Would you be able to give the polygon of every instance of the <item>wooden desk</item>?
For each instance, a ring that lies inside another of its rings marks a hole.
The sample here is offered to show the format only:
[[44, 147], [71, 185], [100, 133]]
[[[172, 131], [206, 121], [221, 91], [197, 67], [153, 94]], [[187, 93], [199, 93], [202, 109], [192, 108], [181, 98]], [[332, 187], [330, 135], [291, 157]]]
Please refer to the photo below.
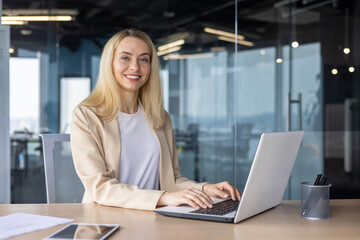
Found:
[[[53, 216], [73, 219], [77, 222], [98, 223], [116, 223], [121, 225], [121, 229], [109, 238], [112, 239], [154, 239], [159, 240], [190, 239], [205, 240], [216, 239], [300, 239], [358, 239], [360, 235], [360, 199], [357, 200], [330, 200], [330, 206], [331, 218], [327, 220], [308, 220], [300, 217], [300, 201], [285, 201], [279, 206], [242, 222], [236, 224], [209, 222], [205, 221], [182, 219], [167, 217], [157, 214], [151, 211], [130, 210], [118, 208], [106, 207], [95, 204], [10, 204], [0, 205], [0, 216], [21, 212]], [[55, 227], [30, 233], [13, 238], [11, 239], [42, 239], [66, 225], [61, 225]]]

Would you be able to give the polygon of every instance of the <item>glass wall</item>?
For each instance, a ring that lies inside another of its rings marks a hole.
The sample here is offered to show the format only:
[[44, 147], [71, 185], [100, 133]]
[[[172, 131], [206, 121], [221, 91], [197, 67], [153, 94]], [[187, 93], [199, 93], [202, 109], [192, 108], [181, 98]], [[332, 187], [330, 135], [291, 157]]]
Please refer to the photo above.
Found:
[[[39, 73], [40, 67], [38, 58], [24, 58], [19, 57], [15, 58], [11, 58], [9, 63], [10, 69], [10, 118], [11, 125], [10, 126], [10, 132], [14, 132], [17, 130], [22, 129], [25, 131], [31, 131], [39, 132], [39, 100], [40, 78]], [[22, 97], [27, 95], [27, 98]], [[23, 69], [20, 72], [19, 69]]]
[[[357, 44], [360, 33], [360, 3], [354, 0], [260, 1], [229, 1], [225, 3], [217, 1], [154, 1], [147, 11], [137, 11], [131, 17], [116, 10], [123, 9], [129, 12], [144, 7], [141, 1], [120, 5], [91, 3], [90, 7], [64, 5], [61, 0], [45, 1], [43, 8], [51, 13], [60, 8], [82, 9], [72, 23], [65, 22], [31, 23], [26, 27], [34, 33], [29, 35], [20, 35], [24, 27], [11, 26], [12, 59], [27, 57], [26, 53], [20, 49], [30, 50], [39, 63], [39, 89], [30, 92], [38, 92], [38, 127], [28, 127], [29, 132], [35, 133], [29, 138], [35, 140], [38, 132], [57, 132], [66, 131], [66, 125], [62, 111], [61, 97], [71, 93], [61, 90], [61, 79], [88, 78], [92, 89], [96, 83], [100, 53], [107, 39], [115, 32], [127, 27], [136, 27], [148, 33], [153, 40], [157, 48], [171, 42], [181, 41], [174, 51], [158, 53], [162, 67], [164, 104], [172, 119], [178, 149], [180, 166], [184, 176], [199, 181], [217, 182], [227, 180], [243, 191], [261, 132], [304, 130], [305, 135], [283, 199], [299, 199], [299, 182], [312, 181], [319, 172], [332, 178], [331, 198], [360, 198], [360, 167], [358, 146], [359, 140], [359, 68], [360, 58]], [[3, 0], [4, 16], [6, 9], [15, 8], [8, 0]], [[15, 131], [24, 131], [26, 124], [10, 130], [16, 141]], [[13, 162], [18, 162], [20, 149], [13, 152]], [[41, 176], [41, 166], [32, 177]], [[14, 94], [20, 94], [21, 90], [13, 89]], [[40, 150], [38, 160], [42, 162]], [[19, 185], [13, 185], [14, 189], [18, 189]]]

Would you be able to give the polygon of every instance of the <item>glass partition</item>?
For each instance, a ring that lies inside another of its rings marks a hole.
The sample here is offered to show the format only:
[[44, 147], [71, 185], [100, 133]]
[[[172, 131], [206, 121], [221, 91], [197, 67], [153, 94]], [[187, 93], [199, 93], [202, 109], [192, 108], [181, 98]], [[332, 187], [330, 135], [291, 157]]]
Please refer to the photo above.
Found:
[[225, 51], [220, 52], [208, 52], [207, 55], [198, 56], [177, 60], [169, 59], [167, 65], [170, 69], [177, 68], [179, 72], [178, 76], [174, 74], [169, 78], [169, 112], [172, 120], [178, 147], [180, 165], [183, 169], [184, 175], [192, 179], [214, 182], [219, 181], [227, 177], [229, 181], [233, 181], [234, 148], [233, 141], [233, 116], [229, 114], [229, 106], [232, 102], [229, 97], [230, 85], [233, 80], [228, 73], [230, 67], [228, 61], [229, 53]]
[[[92, 2], [94, 8], [84, 8], [72, 22], [57, 22], [29, 23], [25, 26], [11, 26], [11, 45], [14, 50], [11, 57], [23, 57], [26, 52], [19, 49], [25, 49], [34, 53], [39, 62], [39, 112], [38, 132], [59, 132], [65, 128], [60, 112], [64, 105], [61, 101], [60, 79], [64, 76], [91, 77], [91, 89], [96, 84], [101, 51], [108, 38], [117, 31], [127, 27], [139, 28], [149, 34], [156, 46], [161, 64], [164, 104], [172, 119], [179, 156], [179, 162], [184, 176], [199, 181], [216, 182], [226, 180], [243, 190], [261, 132], [304, 130], [305, 134], [285, 195], [283, 199], [299, 199], [299, 181], [311, 181], [317, 173], [324, 173], [332, 178], [332, 198], [360, 198], [360, 167], [358, 146], [359, 140], [359, 65], [360, 61], [358, 48], [360, 25], [359, 15], [360, 3], [354, 0], [294, 1], [269, 0], [263, 1], [181, 1], [161, 1], [153, 1], [147, 11], [133, 11], [142, 7], [139, 2], [101, 3]], [[41, 8], [53, 13], [59, 8], [80, 8], [75, 5], [64, 5], [60, 0], [45, 1]], [[22, 2], [3, 0], [3, 14], [7, 14], [6, 9], [17, 8], [25, 9], [31, 7]], [[165, 44], [177, 42], [175, 49], [163, 51]], [[120, 11], [131, 12], [131, 16]]]

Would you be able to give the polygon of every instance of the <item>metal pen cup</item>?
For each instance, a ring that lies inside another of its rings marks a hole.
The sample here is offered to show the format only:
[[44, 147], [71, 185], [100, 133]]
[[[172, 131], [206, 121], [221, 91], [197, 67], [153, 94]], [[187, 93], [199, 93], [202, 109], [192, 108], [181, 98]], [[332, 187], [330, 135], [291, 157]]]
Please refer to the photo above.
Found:
[[323, 185], [313, 185], [313, 182], [303, 182], [300, 184], [301, 188], [301, 217], [309, 219], [326, 219], [330, 218], [329, 196], [331, 184]]

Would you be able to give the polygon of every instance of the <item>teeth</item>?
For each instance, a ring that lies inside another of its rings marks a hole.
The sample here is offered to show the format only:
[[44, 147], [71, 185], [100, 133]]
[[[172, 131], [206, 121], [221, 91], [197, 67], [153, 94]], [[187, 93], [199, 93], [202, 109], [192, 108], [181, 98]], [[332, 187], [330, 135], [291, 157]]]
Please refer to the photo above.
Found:
[[139, 76], [137, 76], [127, 75], [125, 76], [131, 79], [137, 79], [141, 77]]

